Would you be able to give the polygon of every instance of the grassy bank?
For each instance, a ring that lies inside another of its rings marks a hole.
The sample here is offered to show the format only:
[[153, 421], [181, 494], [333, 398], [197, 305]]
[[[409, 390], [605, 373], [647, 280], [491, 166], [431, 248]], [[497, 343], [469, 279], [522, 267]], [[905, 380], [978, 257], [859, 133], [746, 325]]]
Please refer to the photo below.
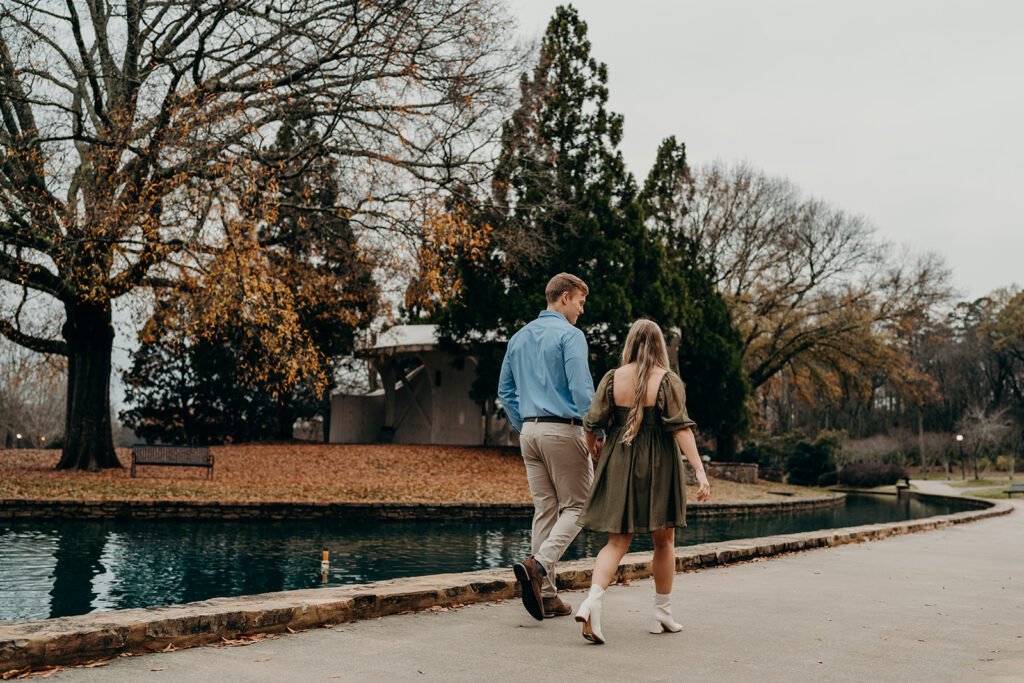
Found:
[[[49, 450], [0, 450], [0, 498], [103, 500], [180, 500], [341, 502], [346, 501], [456, 502], [530, 502], [523, 463], [517, 452], [507, 449], [437, 446], [310, 444], [284, 443], [214, 447], [215, 465], [213, 481], [206, 480], [206, 471], [198, 468], [140, 467], [137, 479], [128, 477], [129, 450], [119, 448], [118, 455], [125, 468], [94, 473], [54, 471], [60, 452]], [[798, 496], [821, 495], [818, 490], [767, 482], [750, 485], [715, 479], [712, 483], [713, 502], [738, 502], [783, 499], [776, 491]], [[695, 489], [688, 489], [688, 500], [696, 500]]]

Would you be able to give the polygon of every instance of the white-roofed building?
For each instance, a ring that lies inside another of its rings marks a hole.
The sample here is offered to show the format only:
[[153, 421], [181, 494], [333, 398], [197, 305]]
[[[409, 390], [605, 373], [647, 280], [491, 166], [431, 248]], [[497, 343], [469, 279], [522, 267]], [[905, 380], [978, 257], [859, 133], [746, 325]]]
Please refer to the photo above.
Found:
[[415, 444], [475, 445], [514, 445], [519, 441], [502, 413], [496, 416], [493, 405], [488, 405], [489, 418], [478, 404], [470, 398], [470, 390], [476, 375], [477, 359], [470, 355], [440, 349], [436, 325], [398, 325], [380, 334], [375, 345], [358, 352], [371, 362], [379, 378], [378, 388], [366, 394], [335, 394], [332, 399], [330, 441], [337, 443], [366, 443], [385, 442]]

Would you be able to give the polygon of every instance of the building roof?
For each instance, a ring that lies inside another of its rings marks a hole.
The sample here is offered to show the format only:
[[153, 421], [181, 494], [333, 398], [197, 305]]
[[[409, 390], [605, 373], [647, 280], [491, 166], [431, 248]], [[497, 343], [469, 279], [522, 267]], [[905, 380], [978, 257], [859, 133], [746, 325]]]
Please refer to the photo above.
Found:
[[437, 334], [437, 326], [432, 324], [420, 324], [418, 325], [397, 325], [380, 334], [375, 345], [366, 351], [373, 354], [386, 353], [413, 352], [435, 349], [438, 343]]
[[[366, 347], [357, 351], [357, 355], [366, 356], [374, 356], [391, 355], [403, 353], [415, 353], [437, 349], [439, 345], [438, 332], [438, 326], [433, 324], [417, 324], [413, 325], [397, 325], [379, 334], [376, 343], [371, 347]], [[489, 332], [474, 339], [478, 343], [507, 343], [506, 338], [494, 332]]]

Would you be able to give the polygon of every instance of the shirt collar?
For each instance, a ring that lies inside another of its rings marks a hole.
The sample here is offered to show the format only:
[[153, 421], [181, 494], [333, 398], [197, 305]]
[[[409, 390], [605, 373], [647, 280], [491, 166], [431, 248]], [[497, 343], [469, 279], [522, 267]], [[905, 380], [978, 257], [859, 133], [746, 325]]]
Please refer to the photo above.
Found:
[[561, 313], [553, 310], [545, 309], [540, 312], [538, 318], [545, 317], [557, 317], [563, 320], [568, 323], [567, 318]]

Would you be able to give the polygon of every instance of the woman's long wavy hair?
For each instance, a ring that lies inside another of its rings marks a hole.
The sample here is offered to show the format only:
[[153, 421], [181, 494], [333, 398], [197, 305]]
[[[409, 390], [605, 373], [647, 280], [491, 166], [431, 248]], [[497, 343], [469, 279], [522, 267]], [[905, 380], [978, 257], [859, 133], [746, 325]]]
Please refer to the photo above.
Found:
[[667, 347], [662, 331], [654, 321], [640, 318], [633, 323], [627, 336], [621, 358], [621, 366], [636, 362], [638, 371], [635, 391], [624, 430], [622, 442], [627, 445], [631, 444], [638, 431], [642, 420], [648, 381], [652, 368], [659, 367], [669, 370]]

